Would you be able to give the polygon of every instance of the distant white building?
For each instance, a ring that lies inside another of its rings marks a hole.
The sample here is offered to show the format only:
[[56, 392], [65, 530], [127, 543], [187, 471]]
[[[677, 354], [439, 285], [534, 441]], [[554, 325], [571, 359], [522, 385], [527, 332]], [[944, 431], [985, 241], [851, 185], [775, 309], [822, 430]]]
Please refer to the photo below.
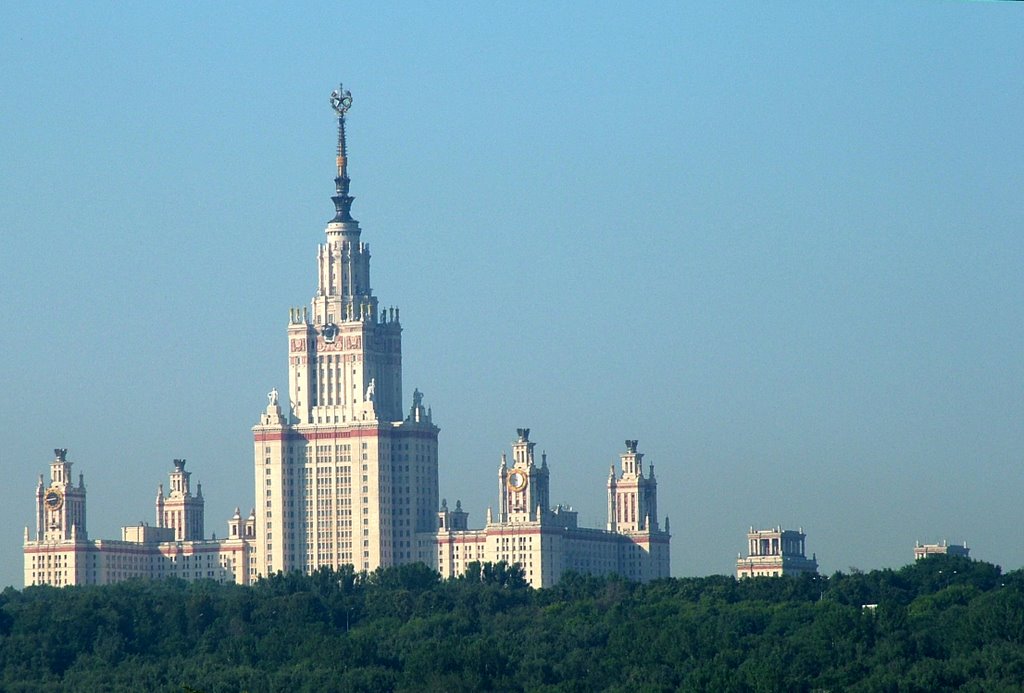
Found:
[[26, 586], [47, 584], [57, 586], [112, 583], [138, 577], [155, 579], [173, 577], [189, 580], [207, 579], [248, 584], [254, 573], [251, 557], [255, 536], [255, 514], [243, 521], [237, 508], [228, 525], [228, 536], [223, 539], [204, 539], [204, 502], [200, 485], [192, 494], [189, 472], [185, 471], [185, 460], [174, 460], [175, 469], [170, 473], [170, 492], [165, 496], [162, 483], [156, 497], [156, 525], [142, 524], [122, 527], [121, 540], [89, 540], [86, 527], [86, 488], [82, 474], [75, 485], [66, 449], [57, 449], [50, 467], [50, 483], [46, 485], [41, 474], [36, 491], [37, 516], [35, 533], [26, 526], [24, 536], [24, 581]]
[[919, 542], [915, 542], [914, 553], [914, 559], [919, 560], [934, 555], [945, 555], [969, 558], [969, 549], [965, 541], [962, 545], [950, 544], [945, 540], [940, 544], [922, 544]]
[[740, 555], [737, 560], [736, 579], [752, 577], [776, 577], [785, 575], [816, 574], [819, 567], [814, 554], [809, 560], [805, 554], [805, 535], [802, 530], [784, 530], [779, 527], [771, 529], [755, 530], [752, 526], [748, 534], [748, 554], [745, 558]]

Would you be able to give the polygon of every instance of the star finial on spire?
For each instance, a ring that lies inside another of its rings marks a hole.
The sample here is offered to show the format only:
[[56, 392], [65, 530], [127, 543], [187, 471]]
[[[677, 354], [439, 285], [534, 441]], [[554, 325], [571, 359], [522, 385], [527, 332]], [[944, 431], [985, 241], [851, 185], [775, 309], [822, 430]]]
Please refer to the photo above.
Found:
[[349, 222], [354, 221], [349, 213], [353, 199], [348, 193], [350, 182], [347, 173], [347, 150], [345, 132], [345, 116], [352, 104], [352, 97], [350, 92], [345, 90], [340, 83], [338, 88], [331, 93], [330, 103], [338, 118], [337, 169], [337, 175], [335, 179], [336, 193], [332, 198], [336, 209], [336, 213], [333, 222]]
[[351, 107], [352, 103], [352, 97], [350, 91], [344, 90], [342, 84], [340, 84], [337, 90], [332, 91], [330, 101], [332, 107], [339, 117], [343, 117]]

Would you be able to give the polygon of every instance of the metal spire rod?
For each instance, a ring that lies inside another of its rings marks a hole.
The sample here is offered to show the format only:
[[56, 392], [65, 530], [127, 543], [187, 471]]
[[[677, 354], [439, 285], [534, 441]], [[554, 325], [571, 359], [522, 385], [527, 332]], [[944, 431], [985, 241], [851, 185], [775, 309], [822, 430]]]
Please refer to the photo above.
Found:
[[345, 222], [354, 221], [349, 213], [354, 198], [348, 194], [350, 181], [347, 174], [347, 150], [345, 134], [345, 116], [352, 104], [352, 97], [350, 92], [344, 89], [341, 83], [337, 89], [331, 92], [330, 103], [338, 118], [337, 169], [337, 175], [335, 179], [336, 193], [332, 198], [336, 208], [336, 214], [332, 222]]

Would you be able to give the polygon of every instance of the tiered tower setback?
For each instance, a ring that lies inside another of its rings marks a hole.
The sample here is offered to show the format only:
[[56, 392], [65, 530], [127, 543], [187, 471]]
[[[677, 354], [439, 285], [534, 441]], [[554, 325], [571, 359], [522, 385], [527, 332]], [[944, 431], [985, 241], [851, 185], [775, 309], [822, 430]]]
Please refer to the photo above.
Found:
[[511, 467], [508, 466], [507, 458], [503, 452], [499, 469], [499, 504], [498, 521], [503, 523], [536, 522], [549, 508], [549, 472], [546, 454], [542, 454], [541, 464], [535, 464], [534, 451], [535, 443], [529, 440], [530, 429], [517, 429], [517, 439], [512, 446], [513, 462]]
[[54, 459], [50, 464], [50, 484], [44, 487], [43, 475], [39, 476], [36, 494], [37, 518], [36, 541], [57, 542], [87, 539], [86, 522], [86, 491], [83, 475], [79, 475], [77, 487], [73, 482], [71, 469], [72, 463], [67, 460], [67, 448], [54, 449]]
[[398, 308], [381, 309], [370, 284], [370, 247], [362, 241], [359, 223], [351, 216], [345, 118], [352, 104], [352, 94], [340, 87], [330, 95], [338, 126], [334, 205], [336, 214], [326, 225], [326, 239], [317, 250], [317, 287], [309, 308], [291, 308], [287, 329], [289, 377], [287, 410], [282, 410], [276, 389], [269, 394], [269, 403], [253, 431], [258, 530], [257, 573], [263, 575], [299, 569], [308, 572], [323, 566], [337, 568], [348, 563], [361, 571], [420, 560], [434, 564], [433, 535], [438, 496], [437, 463], [437, 429], [419, 391], [414, 392], [411, 407], [403, 413], [401, 324]]
[[197, 484], [197, 491], [194, 496], [191, 491], [190, 473], [184, 470], [186, 459], [173, 459], [174, 470], [170, 475], [170, 493], [168, 497], [164, 496], [163, 484], [159, 484], [156, 500], [156, 526], [174, 529], [174, 540], [181, 541], [202, 540], [204, 536], [204, 502], [201, 484]]
[[637, 451], [638, 440], [626, 440], [626, 451], [620, 455], [621, 469], [620, 475], [616, 479], [615, 468], [611, 468], [608, 481], [608, 516], [607, 529], [612, 532], [639, 532], [647, 530], [658, 531], [657, 507], [657, 483], [652, 463], [645, 478], [643, 471], [643, 454]]

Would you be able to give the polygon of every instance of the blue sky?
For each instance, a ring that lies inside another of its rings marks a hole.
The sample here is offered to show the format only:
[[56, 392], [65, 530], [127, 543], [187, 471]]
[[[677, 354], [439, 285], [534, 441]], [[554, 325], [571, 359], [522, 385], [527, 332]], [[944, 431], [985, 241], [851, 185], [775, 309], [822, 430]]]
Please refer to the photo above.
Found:
[[222, 533], [234, 505], [252, 506], [251, 433], [269, 389], [286, 390], [287, 308], [307, 304], [315, 286], [315, 250], [331, 212], [334, 123], [326, 98], [340, 79], [355, 96], [348, 127], [354, 214], [373, 250], [373, 285], [383, 304], [402, 308], [406, 394], [421, 388], [441, 428], [441, 496], [461, 499], [476, 526], [494, 502], [497, 464], [519, 427], [529, 427], [552, 467], [552, 501], [574, 505], [587, 525], [603, 525], [605, 477], [627, 438], [636, 438], [659, 474], [660, 510], [672, 518], [674, 575], [729, 573], [749, 526], [803, 526], [825, 572], [909, 563], [914, 541], [967, 540], [975, 556], [1013, 569], [1024, 565], [1019, 507], [1024, 485], [1024, 134], [1024, 15], [1015, 3], [660, 3], [625, 9], [621, 4], [205, 5], [7, 4], [0, 8], [0, 319], [0, 470], [0, 583], [21, 585], [21, 528], [33, 522], [33, 486], [59, 446], [86, 476], [91, 537], [117, 537], [119, 525], [152, 519], [155, 492], [177, 457], [186, 457], [207, 498], [207, 532]]

